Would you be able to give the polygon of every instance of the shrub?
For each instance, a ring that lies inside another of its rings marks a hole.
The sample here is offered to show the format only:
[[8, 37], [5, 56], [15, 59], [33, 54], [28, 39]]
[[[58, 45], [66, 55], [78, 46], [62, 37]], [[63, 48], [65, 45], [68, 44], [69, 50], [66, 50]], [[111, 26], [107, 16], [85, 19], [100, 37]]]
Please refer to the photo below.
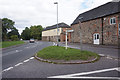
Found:
[[18, 41], [19, 39], [17, 35], [13, 35], [10, 37], [12, 41]]

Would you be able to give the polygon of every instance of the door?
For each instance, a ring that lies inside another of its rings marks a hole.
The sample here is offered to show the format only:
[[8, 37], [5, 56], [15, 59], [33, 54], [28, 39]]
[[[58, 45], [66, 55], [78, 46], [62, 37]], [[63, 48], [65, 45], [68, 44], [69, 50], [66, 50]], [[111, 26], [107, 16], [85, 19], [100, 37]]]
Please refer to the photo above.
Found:
[[93, 40], [94, 44], [99, 44], [99, 40], [100, 36], [99, 33], [95, 33], [93, 36], [93, 37], [94, 42]]

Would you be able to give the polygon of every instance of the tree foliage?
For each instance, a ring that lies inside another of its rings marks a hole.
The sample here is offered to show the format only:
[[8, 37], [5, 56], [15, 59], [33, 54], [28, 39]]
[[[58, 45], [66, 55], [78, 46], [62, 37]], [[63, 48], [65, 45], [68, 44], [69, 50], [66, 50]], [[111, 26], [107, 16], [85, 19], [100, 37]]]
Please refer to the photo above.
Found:
[[13, 35], [17, 35], [19, 39], [20, 37], [18, 30], [15, 28], [13, 28], [10, 32], [9, 31], [7, 35], [10, 40], [12, 38], [9, 38]]
[[31, 37], [33, 37], [35, 39], [41, 40], [42, 32], [43, 29], [41, 25], [36, 25], [38, 26], [34, 25], [36, 26], [31, 26], [30, 29], [31, 33]]
[[19, 40], [18, 35], [13, 35], [9, 37], [12, 39], [10, 40], [14, 41], [18, 41]]
[[41, 25], [36, 25], [32, 26], [30, 28], [26, 27], [25, 30], [24, 29], [21, 35], [24, 40], [30, 40], [28, 39], [32, 38], [36, 39], [41, 40], [42, 32], [43, 29]]
[[[15, 22], [10, 19], [6, 18], [3, 18], [2, 21], [2, 38], [3, 42], [5, 40], [11, 39], [9, 38], [13, 35], [17, 35], [19, 37], [20, 36], [17, 29], [14, 27]], [[10, 30], [10, 32], [7, 31]]]
[[24, 31], [23, 29], [23, 32], [21, 34], [22, 39], [25, 40], [29, 40], [31, 38], [30, 34], [30, 30], [27, 26]]

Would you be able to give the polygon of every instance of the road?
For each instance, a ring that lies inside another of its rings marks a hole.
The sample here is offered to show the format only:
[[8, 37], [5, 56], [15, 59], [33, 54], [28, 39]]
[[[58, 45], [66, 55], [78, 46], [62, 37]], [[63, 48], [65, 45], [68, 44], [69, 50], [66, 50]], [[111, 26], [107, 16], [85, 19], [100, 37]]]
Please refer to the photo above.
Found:
[[[52, 45], [52, 43], [50, 42], [44, 42], [40, 41], [42, 42], [30, 43], [17, 47], [4, 50], [3, 51], [3, 68], [2, 77], [5, 78], [65, 78], [78, 78], [82, 79], [86, 78], [97, 79], [108, 79], [113, 78], [113, 80], [115, 80], [118, 76], [120, 73], [119, 69], [118, 68], [118, 60], [114, 59], [112, 59], [105, 57], [101, 57], [100, 60], [94, 63], [80, 64], [53, 64], [49, 63], [41, 62], [37, 60], [33, 57], [36, 52], [44, 48], [45, 47]], [[105, 51], [106, 53], [106, 50]], [[114, 50], [113, 51], [114, 53]]]
[[33, 43], [28, 43], [24, 45], [17, 47], [12, 48], [3, 50], [2, 53], [2, 65], [3, 65], [2, 69], [5, 69], [18, 63], [33, 56], [34, 56], [35, 53], [40, 50], [44, 48], [45, 47], [52, 45], [51, 43], [47, 43], [47, 46], [45, 43], [47, 42], [37, 42]]

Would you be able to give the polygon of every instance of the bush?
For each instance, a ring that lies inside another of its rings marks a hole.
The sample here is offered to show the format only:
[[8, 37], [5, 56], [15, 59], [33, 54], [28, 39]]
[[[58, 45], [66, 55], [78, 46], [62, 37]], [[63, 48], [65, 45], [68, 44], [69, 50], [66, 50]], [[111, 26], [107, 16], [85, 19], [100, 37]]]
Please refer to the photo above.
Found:
[[17, 35], [13, 35], [10, 37], [12, 41], [18, 41], [19, 39]]

